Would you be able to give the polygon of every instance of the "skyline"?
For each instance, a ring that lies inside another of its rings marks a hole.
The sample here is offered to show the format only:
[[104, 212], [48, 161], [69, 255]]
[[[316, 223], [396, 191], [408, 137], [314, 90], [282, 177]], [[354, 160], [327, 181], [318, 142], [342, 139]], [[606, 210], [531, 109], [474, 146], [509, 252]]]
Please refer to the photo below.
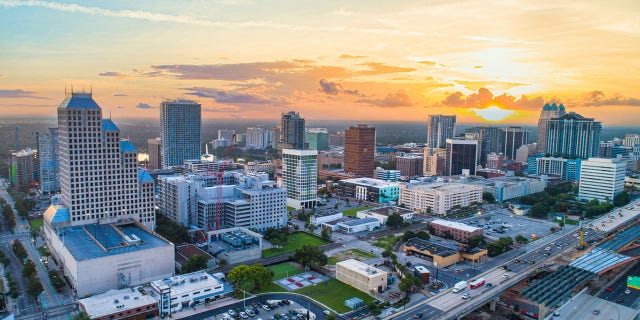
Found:
[[432, 1], [426, 6], [417, 1], [402, 2], [376, 1], [375, 5], [332, 2], [317, 3], [277, 1], [266, 4], [250, 0], [170, 2], [65, 2], [0, 0], [0, 35], [6, 44], [0, 50], [0, 114], [4, 117], [31, 116], [54, 116], [67, 87], [92, 89], [96, 101], [118, 119], [137, 118], [159, 119], [160, 102], [180, 97], [202, 103], [203, 119], [275, 119], [283, 112], [294, 110], [307, 120], [398, 121], [426, 122], [428, 114], [456, 114], [459, 123], [520, 124], [535, 125], [545, 102], [562, 102], [570, 110], [612, 126], [634, 125], [640, 114], [640, 97], [634, 90], [640, 65], [632, 63], [640, 53], [640, 22], [634, 14], [640, 9], [640, 3], [628, 1], [569, 4], [510, 2], [456, 2]]

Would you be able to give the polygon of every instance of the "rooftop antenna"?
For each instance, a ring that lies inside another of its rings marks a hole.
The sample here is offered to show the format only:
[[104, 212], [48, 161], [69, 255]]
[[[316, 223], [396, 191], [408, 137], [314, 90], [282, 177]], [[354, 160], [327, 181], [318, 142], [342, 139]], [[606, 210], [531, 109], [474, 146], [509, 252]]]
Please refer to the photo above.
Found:
[[90, 84], [90, 93], [92, 96], [92, 84]]
[[73, 84], [70, 85], [70, 90], [71, 92], [69, 93], [73, 94]]
[[112, 118], [112, 110], [113, 109], [109, 108], [109, 120], [113, 119]]

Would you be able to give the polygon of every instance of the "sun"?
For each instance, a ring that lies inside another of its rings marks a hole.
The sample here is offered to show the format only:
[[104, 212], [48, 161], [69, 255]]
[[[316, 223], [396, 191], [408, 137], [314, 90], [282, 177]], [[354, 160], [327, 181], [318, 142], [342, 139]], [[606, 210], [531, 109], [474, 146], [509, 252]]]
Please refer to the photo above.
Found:
[[469, 109], [477, 115], [488, 121], [500, 121], [514, 114], [516, 112], [512, 110], [503, 109], [497, 106], [493, 105], [482, 109], [475, 108]]

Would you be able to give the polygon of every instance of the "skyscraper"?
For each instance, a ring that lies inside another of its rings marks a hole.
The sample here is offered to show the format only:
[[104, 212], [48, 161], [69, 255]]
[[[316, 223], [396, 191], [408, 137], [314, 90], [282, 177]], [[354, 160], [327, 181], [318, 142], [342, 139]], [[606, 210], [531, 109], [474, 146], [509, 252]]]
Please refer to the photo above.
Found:
[[155, 218], [152, 204], [141, 207], [140, 203], [153, 204], [153, 187], [149, 193], [149, 176], [143, 171], [139, 172], [137, 165], [137, 150], [129, 140], [120, 140], [120, 129], [109, 119], [102, 119], [102, 109], [92, 98], [91, 93], [78, 93], [72, 92], [68, 94], [58, 108], [60, 179], [62, 205], [67, 211], [65, 217], [70, 225], [80, 225], [96, 223], [103, 219], [110, 220], [126, 218], [133, 218], [153, 229]]
[[562, 116], [566, 113], [565, 108], [563, 104], [556, 105], [556, 103], [551, 104], [547, 103], [543, 107], [539, 118], [538, 127], [538, 140], [537, 144], [538, 152], [542, 153], [546, 153], [547, 133], [547, 127], [548, 129], [547, 121], [553, 118], [557, 118]]
[[156, 170], [162, 168], [162, 142], [160, 137], [153, 139], [148, 139], [148, 150], [149, 160], [148, 169], [152, 170]]
[[396, 170], [400, 171], [402, 176], [414, 177], [423, 175], [423, 170], [424, 158], [422, 154], [419, 155], [415, 154], [402, 154], [396, 156]]
[[160, 116], [161, 124], [162, 156], [162, 167], [165, 168], [183, 165], [184, 160], [200, 159], [201, 153], [201, 105], [192, 101], [186, 100], [177, 100], [173, 101], [166, 101], [161, 103], [161, 112]]
[[291, 111], [287, 113], [282, 113], [281, 120], [278, 148], [281, 149], [304, 149], [305, 120], [295, 111]]
[[446, 146], [445, 175], [451, 176], [452, 175], [459, 175], [463, 173], [463, 170], [468, 169], [470, 175], [475, 175], [476, 169], [478, 162], [478, 140], [469, 140], [447, 139]]
[[573, 112], [570, 112], [560, 117], [551, 119], [547, 121], [547, 132], [545, 152], [552, 156], [569, 157], [567, 158], [578, 157], [583, 159], [597, 156], [599, 149], [601, 127], [601, 123], [596, 121], [592, 118], [586, 118]]
[[250, 148], [263, 150], [270, 146], [272, 141], [272, 130], [266, 130], [260, 127], [249, 127], [245, 133], [246, 141], [246, 147]]
[[446, 143], [446, 139], [453, 139], [455, 132], [456, 115], [429, 115], [428, 119], [427, 138], [427, 147], [432, 148], [445, 148]]
[[465, 139], [473, 139], [479, 141], [480, 164], [486, 165], [487, 161], [487, 155], [493, 153], [499, 154], [504, 152], [505, 136], [501, 128], [495, 127], [474, 127], [465, 129]]
[[504, 148], [502, 152], [508, 160], [513, 160], [516, 158], [516, 154], [517, 150], [520, 146], [528, 144], [528, 131], [524, 131], [521, 127], [510, 127], [506, 128], [502, 128], [502, 132], [504, 136]]
[[594, 199], [601, 201], [613, 202], [614, 198], [624, 190], [624, 181], [626, 166], [627, 163], [618, 158], [614, 159], [590, 158], [588, 160], [582, 161], [580, 173], [579, 194], [579, 199], [588, 201]]
[[344, 171], [358, 176], [373, 178], [374, 172], [375, 138], [375, 128], [364, 125], [351, 126], [346, 132], [345, 130], [344, 161]]
[[305, 134], [305, 143], [308, 144], [308, 148], [312, 150], [324, 151], [329, 150], [329, 134], [326, 128], [309, 128]]
[[317, 203], [317, 181], [318, 175], [317, 162], [318, 150], [283, 149], [282, 173], [283, 177], [283, 186], [287, 191], [287, 205], [294, 208], [314, 208]]
[[38, 150], [39, 166], [40, 170], [39, 174], [40, 184], [40, 190], [44, 193], [60, 192], [60, 179], [59, 175], [60, 171], [60, 163], [58, 153], [58, 128], [49, 128], [45, 134], [38, 134]]
[[37, 182], [36, 177], [36, 159], [37, 151], [29, 148], [10, 153], [10, 180], [18, 189], [25, 190], [31, 188], [33, 184]]

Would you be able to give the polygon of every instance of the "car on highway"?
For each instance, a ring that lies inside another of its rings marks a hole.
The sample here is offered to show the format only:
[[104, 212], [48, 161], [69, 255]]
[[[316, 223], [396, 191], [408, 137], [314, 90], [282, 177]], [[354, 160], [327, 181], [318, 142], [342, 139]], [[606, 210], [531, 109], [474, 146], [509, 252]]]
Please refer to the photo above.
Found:
[[529, 263], [530, 264], [535, 264], [535, 261], [534, 260], [530, 260]]
[[416, 313], [414, 316], [415, 319], [418, 319], [422, 317], [422, 313]]
[[509, 274], [506, 274], [506, 273], [501, 276], [505, 279], [509, 278]]
[[471, 298], [469, 297], [471, 297], [469, 293], [467, 293], [463, 295], [462, 298], [463, 300], [467, 300]]
[[605, 290], [609, 292], [612, 292], [613, 290], [613, 288], [611, 287], [607, 287]]
[[492, 288], [493, 286], [493, 284], [491, 283], [486, 283], [485, 286], [487, 288]]
[[617, 301], [615, 302], [619, 303], [623, 303], [625, 301], [621, 298], [619, 298], [615, 300]]

